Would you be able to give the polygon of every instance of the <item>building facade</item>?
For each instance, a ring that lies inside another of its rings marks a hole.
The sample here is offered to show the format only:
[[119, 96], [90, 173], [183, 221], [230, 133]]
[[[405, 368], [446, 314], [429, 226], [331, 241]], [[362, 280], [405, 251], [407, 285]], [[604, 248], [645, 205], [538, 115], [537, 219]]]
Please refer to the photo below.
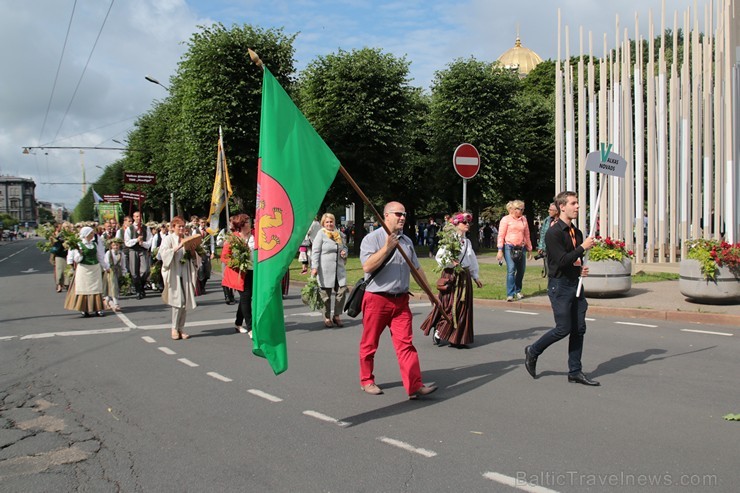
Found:
[[0, 176], [0, 214], [7, 214], [21, 222], [21, 225], [35, 226], [37, 221], [37, 213], [35, 195], [35, 183], [32, 179], [9, 176]]

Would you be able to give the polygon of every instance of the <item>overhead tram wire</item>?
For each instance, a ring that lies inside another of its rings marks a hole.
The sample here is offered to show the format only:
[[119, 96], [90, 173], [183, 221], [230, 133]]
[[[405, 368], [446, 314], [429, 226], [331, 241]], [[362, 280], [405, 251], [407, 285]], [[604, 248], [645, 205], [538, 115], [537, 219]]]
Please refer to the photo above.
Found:
[[39, 136], [38, 141], [41, 142], [50, 110], [50, 108], [56, 88], [61, 67], [70, 33], [76, 7], [77, 0], [75, 0], [69, 21], [58, 65], [52, 89]]
[[69, 103], [54, 137], [53, 141], [55, 141], [61, 129], [75, 98], [96, 47], [106, 23], [115, 0], [111, 0], [108, 10], [102, 24], [84, 67]]
[[[77, 0], [75, 0], [68, 24], [62, 49], [50, 96], [47, 106], [41, 129], [39, 134], [38, 141], [41, 142], [50, 111], [50, 107], [52, 103], [60, 72], [69, 37], [76, 7]], [[46, 171], [47, 177], [50, 176], [48, 165], [48, 159], [47, 157], [46, 166]]]

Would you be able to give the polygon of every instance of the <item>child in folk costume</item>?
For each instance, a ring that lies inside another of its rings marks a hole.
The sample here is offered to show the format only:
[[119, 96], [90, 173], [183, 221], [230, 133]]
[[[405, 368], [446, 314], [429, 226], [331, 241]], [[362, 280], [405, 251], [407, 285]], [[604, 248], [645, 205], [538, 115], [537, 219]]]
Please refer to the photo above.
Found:
[[114, 238], [108, 241], [109, 249], [105, 254], [105, 258], [110, 268], [104, 272], [104, 283], [105, 293], [104, 300], [114, 312], [119, 312], [120, 308], [118, 300], [120, 296], [119, 287], [119, 279], [126, 273], [123, 263], [123, 255], [121, 251], [121, 246], [123, 242], [118, 239]]
[[103, 280], [102, 271], [109, 268], [105, 257], [105, 253], [95, 240], [95, 230], [87, 225], [81, 229], [80, 236], [81, 241], [77, 248], [69, 251], [67, 259], [75, 269], [75, 274], [73, 284], [65, 301], [65, 309], [79, 312], [85, 317], [89, 317], [91, 313], [95, 313], [99, 316], [103, 316], [104, 305], [102, 296], [103, 290]]

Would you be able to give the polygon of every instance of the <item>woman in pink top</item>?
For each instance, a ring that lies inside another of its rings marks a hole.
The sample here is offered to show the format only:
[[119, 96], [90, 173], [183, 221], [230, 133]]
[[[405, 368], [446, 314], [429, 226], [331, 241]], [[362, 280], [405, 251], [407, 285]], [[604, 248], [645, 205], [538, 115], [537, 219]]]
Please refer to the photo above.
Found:
[[497, 244], [498, 248], [497, 259], [499, 263], [504, 257], [507, 265], [507, 302], [516, 299], [522, 299], [521, 289], [526, 266], [526, 260], [527, 252], [532, 252], [532, 247], [527, 220], [523, 215], [524, 202], [520, 200], [514, 200], [507, 203], [506, 207], [509, 213], [501, 219], [500, 224]]

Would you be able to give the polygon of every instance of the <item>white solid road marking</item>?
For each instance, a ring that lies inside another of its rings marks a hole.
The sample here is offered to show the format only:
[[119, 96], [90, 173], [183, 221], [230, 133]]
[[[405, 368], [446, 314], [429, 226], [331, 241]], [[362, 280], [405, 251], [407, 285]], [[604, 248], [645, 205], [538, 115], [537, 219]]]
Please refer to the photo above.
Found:
[[272, 402], [282, 402], [283, 399], [280, 398], [267, 393], [257, 389], [248, 389], [247, 392]]
[[535, 312], [518, 311], [512, 310], [505, 310], [506, 312], [515, 314], [534, 315], [539, 315], [539, 313]]
[[179, 358], [178, 361], [179, 361], [186, 365], [190, 367], [198, 367], [199, 365], [193, 362], [186, 358]]
[[96, 329], [76, 331], [53, 332], [27, 335], [20, 338], [21, 340], [36, 339], [49, 338], [57, 336], [62, 337], [90, 335], [103, 334], [127, 332], [131, 330], [128, 328], [116, 328], [112, 329]]
[[142, 338], [145, 342], [150, 343], [154, 343], [157, 341], [151, 337], [147, 336], [143, 336]]
[[421, 448], [415, 447], [405, 442], [390, 438], [386, 437], [378, 437], [377, 439], [382, 442], [391, 445], [423, 456], [429, 458], [433, 457], [437, 455], [437, 453], [433, 451]]
[[[220, 325], [224, 324], [233, 325], [233, 318], [226, 319], [212, 320], [202, 321], [186, 322], [185, 327], [194, 327], [216, 325]], [[135, 327], [141, 330], [153, 330], [166, 329], [171, 328], [171, 324], [157, 324], [153, 325], [147, 325]]]
[[586, 317], [585, 320], [588, 321], [596, 321], [596, 319], [592, 318], [590, 318]]
[[341, 421], [337, 419], [321, 413], [311, 410], [307, 410], [302, 412], [304, 413], [302, 414], [312, 417], [316, 418], [323, 421], [335, 424], [339, 426], [345, 427], [351, 424], [349, 422]]
[[643, 327], [654, 328], [659, 327], [656, 325], [646, 324], [631, 322], [623, 322], [617, 321], [614, 323], [622, 325], [638, 326]]
[[557, 491], [522, 481], [515, 478], [494, 472], [487, 472], [483, 474], [484, 478], [524, 491], [532, 493], [558, 493]]
[[713, 335], [728, 336], [732, 336], [735, 334], [729, 333], [718, 332], [712, 331], [697, 330], [691, 329], [681, 329], [681, 331], [705, 334]]
[[127, 316], [122, 313], [118, 312], [116, 312], [117, 317], [128, 327], [131, 329], [136, 329], [137, 327]]
[[300, 313], [286, 314], [284, 316], [285, 318], [290, 317], [296, 317], [300, 316], [313, 317], [323, 316], [323, 314], [319, 312], [298, 312]]
[[224, 382], [232, 382], [233, 380], [218, 373], [214, 372], [209, 372], [206, 374], [216, 379], [220, 380]]
[[173, 355], [177, 354], [176, 352], [172, 350], [167, 347], [159, 347], [158, 349], [164, 353], [168, 355]]

